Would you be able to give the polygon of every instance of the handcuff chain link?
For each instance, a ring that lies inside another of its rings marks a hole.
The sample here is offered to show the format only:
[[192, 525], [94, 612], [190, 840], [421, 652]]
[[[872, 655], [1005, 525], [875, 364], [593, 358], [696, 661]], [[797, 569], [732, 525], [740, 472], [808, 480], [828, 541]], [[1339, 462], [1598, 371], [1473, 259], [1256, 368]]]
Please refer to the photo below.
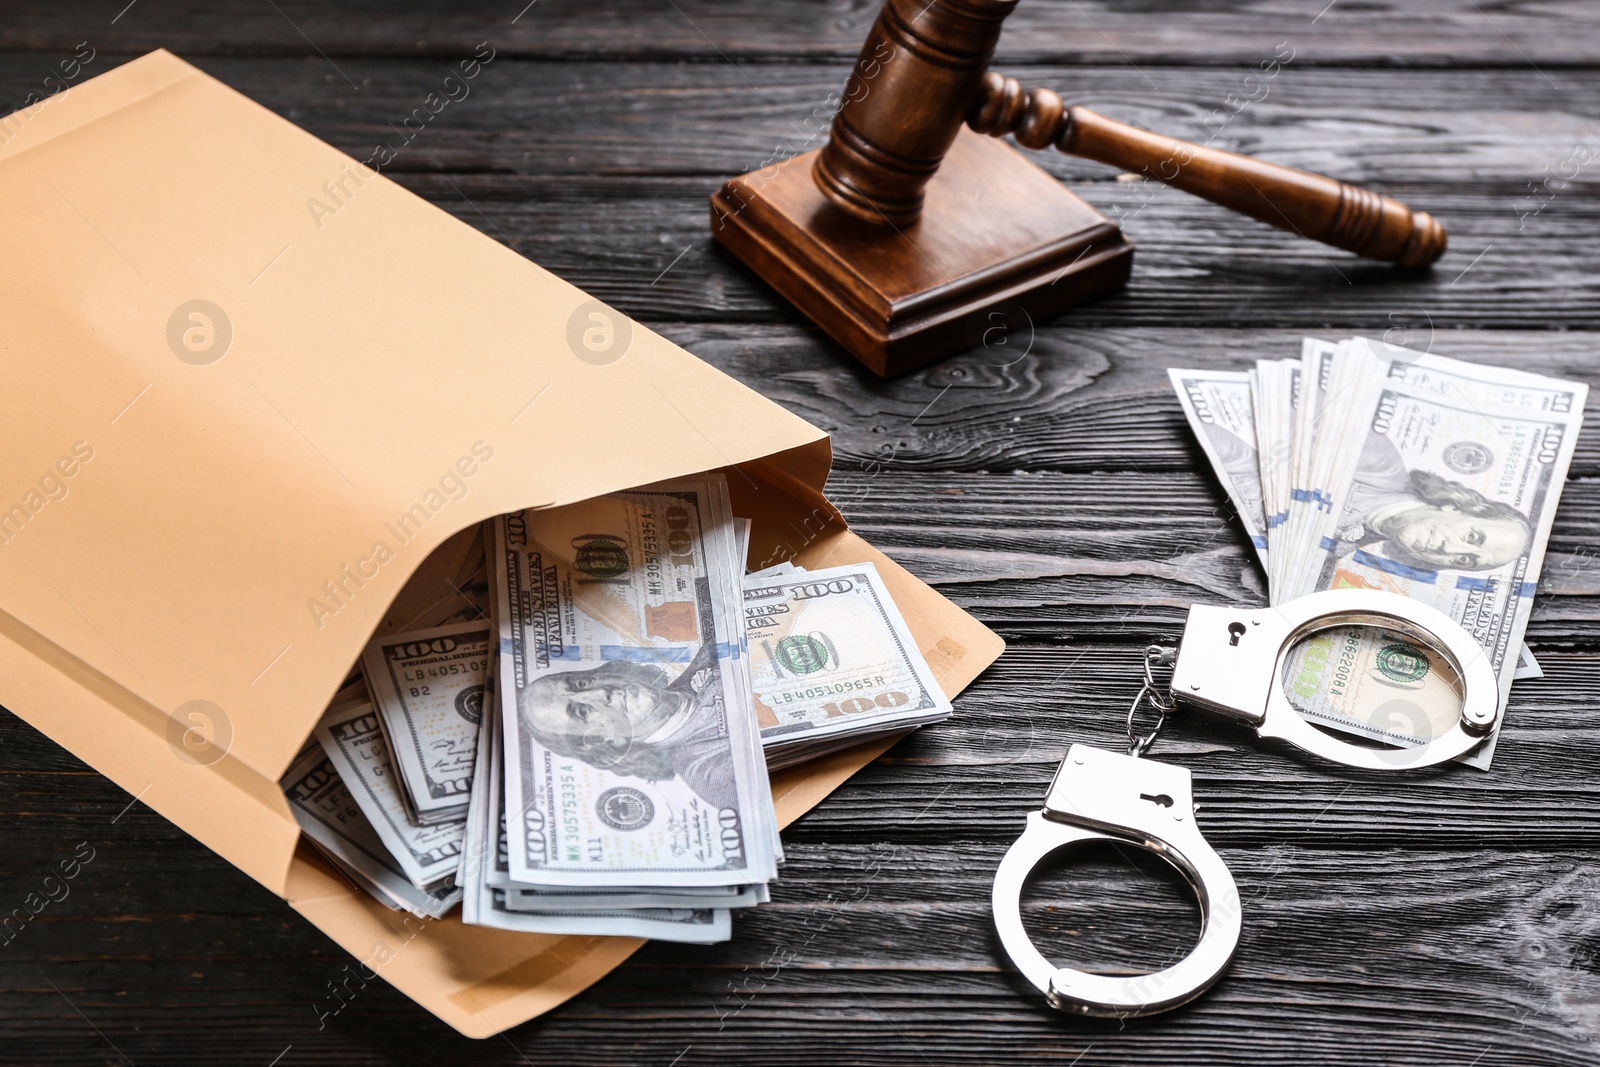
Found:
[[[1129, 708], [1126, 721], [1129, 756], [1140, 757], [1155, 740], [1166, 720], [1176, 709], [1170, 690], [1159, 685], [1154, 676], [1155, 666], [1170, 667], [1175, 663], [1177, 649], [1152, 644], [1145, 649], [1143, 671], [1144, 681]], [[1160, 716], [1148, 734], [1140, 737], [1135, 726], [1138, 709], [1147, 702]]]

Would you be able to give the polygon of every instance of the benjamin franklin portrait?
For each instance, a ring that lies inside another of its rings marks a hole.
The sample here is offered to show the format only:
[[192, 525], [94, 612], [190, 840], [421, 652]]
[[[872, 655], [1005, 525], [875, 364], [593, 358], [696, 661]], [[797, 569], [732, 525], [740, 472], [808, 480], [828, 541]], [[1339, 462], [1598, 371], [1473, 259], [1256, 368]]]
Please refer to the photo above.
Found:
[[660, 665], [623, 661], [609, 662], [593, 668], [546, 675], [529, 682], [518, 694], [518, 713], [531, 734], [554, 752], [620, 774], [657, 782], [677, 777], [714, 809], [739, 807], [730, 744], [722, 716], [715, 705], [721, 689], [712, 645], [704, 645], [686, 671], [673, 680]]
[[1373, 547], [1380, 555], [1420, 570], [1491, 571], [1510, 563], [1529, 550], [1532, 532], [1529, 519], [1510, 505], [1489, 499], [1462, 484], [1427, 470], [1408, 470], [1400, 453], [1385, 436], [1370, 433], [1363, 448], [1354, 483], [1338, 529], [1338, 552], [1343, 555], [1363, 547]]

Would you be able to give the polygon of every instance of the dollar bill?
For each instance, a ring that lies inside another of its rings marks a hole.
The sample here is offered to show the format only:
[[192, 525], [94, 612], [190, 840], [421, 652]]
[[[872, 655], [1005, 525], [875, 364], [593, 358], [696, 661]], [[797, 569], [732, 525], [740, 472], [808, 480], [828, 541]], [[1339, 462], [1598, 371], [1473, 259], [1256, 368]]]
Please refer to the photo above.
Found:
[[[1341, 503], [1354, 477], [1354, 466], [1385, 379], [1400, 376], [1388, 366], [1397, 362], [1404, 373], [1428, 372], [1427, 386], [1435, 391], [1475, 382], [1483, 389], [1472, 393], [1473, 403], [1493, 403], [1501, 387], [1492, 384], [1498, 370], [1364, 341], [1367, 350], [1383, 357], [1384, 367], [1375, 373], [1370, 364], [1351, 363], [1344, 377], [1334, 380], [1334, 358], [1340, 345], [1308, 338], [1304, 343], [1301, 362], [1317, 377], [1319, 404], [1313, 448], [1339, 455], [1344, 466], [1334, 471], [1321, 464], [1312, 480], [1316, 485], [1337, 487], [1307, 490], [1319, 497], [1323, 521], [1312, 525], [1310, 546], [1279, 536], [1279, 550], [1300, 557], [1298, 572], [1302, 576], [1300, 594], [1313, 590], [1324, 555], [1317, 548], [1340, 516], [1332, 511], [1336, 500]], [[1266, 569], [1266, 541], [1255, 513], [1266, 497], [1261, 482], [1261, 464], [1256, 447], [1256, 403], [1267, 403], [1263, 392], [1250, 390], [1250, 381], [1258, 372], [1172, 369], [1168, 372], [1184, 414], [1224, 490], [1234, 506]], [[1520, 372], [1506, 372], [1511, 379], [1526, 380], [1532, 391], [1511, 398], [1524, 407], [1543, 390], [1554, 397], [1570, 392], [1572, 386]], [[1541, 677], [1542, 671], [1526, 644], [1519, 646], [1514, 678]], [[1290, 591], [1285, 584], [1272, 591], [1271, 603], [1284, 603]], [[1284, 423], [1294, 415], [1286, 409], [1264, 417]], [[1582, 409], [1568, 400], [1561, 403], [1563, 410]], [[1290, 513], [1286, 502], [1281, 518], [1286, 522]]]
[[349, 791], [337, 770], [319, 745], [313, 744], [300, 754], [282, 780], [281, 786], [302, 829], [346, 875], [388, 906], [424, 917], [440, 918], [462, 898], [461, 891], [449, 885], [430, 892], [417, 888], [406, 876]]
[[571, 935], [625, 936], [697, 944], [710, 944], [729, 940], [731, 933], [731, 913], [725, 909], [649, 908], [618, 910], [593, 909], [589, 910], [519, 912], [504, 908], [504, 890], [488, 888], [489, 908], [475, 907], [471, 918], [462, 917], [468, 923], [518, 932]]
[[760, 581], [792, 573], [798, 569], [795, 564], [790, 561], [784, 561], [778, 564], [760, 570], [749, 572], [744, 579], [746, 584], [752, 581]]
[[[782, 853], [756, 709], [783, 705], [787, 727], [772, 731], [781, 762], [948, 715], [949, 706], [872, 566], [807, 573], [789, 562], [765, 570], [751, 582], [754, 629], [747, 627], [744, 575], [752, 524], [732, 516], [726, 483], [715, 475], [622, 492], [568, 508], [512, 514], [486, 525], [484, 539], [458, 535], [436, 552], [390, 611], [316, 732], [315, 756], [283, 781], [307, 833], [349, 879], [389, 905], [432, 916], [461, 901], [464, 921], [510, 931], [635, 936], [700, 943], [727, 939], [733, 910], [765, 902]], [[825, 685], [836, 699], [802, 712], [800, 675], [817, 698]], [[477, 565], [488, 574], [473, 579], [474, 545], [487, 543]], [[760, 696], [750, 668], [765, 655]]]
[[1169, 375], [1189, 425], [1234, 508], [1264, 568], [1267, 564], [1267, 519], [1249, 372], [1169, 370]]
[[[624, 935], [697, 943], [726, 940], [731, 934], [730, 906], [749, 906], [758, 900], [738, 901], [732, 893], [718, 899], [681, 897], [660, 893], [614, 891], [602, 888], [566, 887], [559, 890], [539, 891], [510, 884], [492, 885], [488, 879], [492, 870], [508, 871], [505, 825], [501, 805], [490, 801], [499, 791], [500, 776], [494, 764], [498, 757], [498, 700], [492, 696], [485, 708], [477, 750], [471, 802], [457, 879], [462, 892], [464, 923], [522, 932]], [[701, 893], [716, 894], [718, 887], [709, 887]]]
[[550, 889], [531, 887], [510, 888], [505, 891], [504, 908], [512, 912], [580, 911], [585, 910], [700, 910], [743, 909], [767, 902], [769, 898], [765, 886], [743, 886], [739, 887], [701, 887], [681, 890], [640, 888], [596, 889], [577, 887]]
[[513, 513], [497, 520], [492, 582], [499, 641], [498, 686], [502, 716], [510, 873], [516, 882], [533, 885], [644, 886], [742, 885], [767, 882], [776, 874], [776, 827], [759, 740], [745, 702], [739, 703], [740, 611], [738, 576], [742, 572], [725, 482], [706, 477], [627, 491], [557, 509]]
[[[1499, 676], [1502, 708], [1513, 680], [1549, 533], [1579, 431], [1584, 386], [1570, 385], [1565, 411], [1541, 403], [1493, 404], [1396, 375], [1386, 381], [1359, 453], [1354, 479], [1333, 534], [1317, 546], [1317, 588], [1376, 588], [1412, 597], [1443, 611], [1467, 628], [1484, 648]], [[1436, 654], [1382, 632], [1334, 630], [1324, 635], [1336, 651], [1319, 671], [1315, 661], [1329, 650], [1304, 645], [1290, 658], [1285, 675], [1303, 683], [1290, 689], [1291, 700], [1305, 716], [1386, 740], [1426, 741], [1454, 722], [1459, 705]], [[1494, 752], [1492, 739], [1466, 761], [1486, 767]]]
[[769, 766], [778, 767], [815, 755], [819, 748], [841, 738], [852, 744], [871, 734], [901, 731], [947, 717], [952, 709], [875, 568], [870, 562], [833, 568], [745, 579], [744, 612], [756, 713]]
[[[1571, 382], [1509, 368], [1486, 366], [1393, 345], [1377, 340], [1358, 337], [1335, 343], [1308, 337], [1303, 343], [1302, 358], [1308, 362], [1315, 362], [1324, 376], [1338, 356], [1352, 351], [1366, 353], [1382, 361], [1387, 380], [1404, 383], [1474, 407], [1509, 407], [1527, 411], [1545, 411], [1560, 414], [1581, 413], [1587, 388]], [[1524, 642], [1519, 648], [1513, 679], [1543, 677], [1543, 670]], [[1352, 461], [1360, 455], [1359, 440], [1345, 448]], [[1356, 428], [1364, 434], [1365, 420]]]
[[470, 887], [480, 880], [487, 886], [507, 891], [495, 898], [494, 907], [509, 911], [662, 908], [742, 908], [766, 901], [764, 886], [715, 886], [684, 888], [657, 888], [618, 886], [595, 887], [573, 886], [551, 887], [521, 885], [510, 877], [505, 815], [499, 799], [502, 794], [498, 710], [498, 699], [492, 697], [486, 706], [473, 784], [472, 803], [465, 834], [458, 883]]
[[321, 747], [349, 789], [350, 794], [408, 880], [420, 890], [434, 890], [453, 878], [458, 867], [465, 819], [419, 827], [408, 820], [377, 713], [368, 703], [329, 713], [317, 726], [316, 735]]
[[[1353, 338], [1339, 343], [1337, 348], [1366, 350], [1386, 363], [1388, 379], [1447, 399], [1488, 406], [1564, 415], [1581, 412], [1587, 386], [1511, 368], [1491, 367], [1409, 349], [1366, 338]], [[1307, 345], [1320, 353], [1326, 350], [1327, 343], [1308, 340]]]
[[424, 825], [462, 817], [468, 804], [485, 691], [489, 680], [490, 638], [487, 622], [470, 622], [400, 633], [373, 640], [363, 654], [362, 665], [373, 702], [380, 715], [389, 750], [408, 800], [408, 807]]
[[1318, 560], [1308, 547], [1318, 545], [1331, 531], [1350, 486], [1365, 429], [1371, 419], [1383, 379], [1384, 364], [1369, 354], [1358, 350], [1338, 350], [1331, 360], [1321, 362], [1301, 355], [1301, 398], [1292, 415], [1295, 421], [1294, 464], [1277, 586], [1274, 590], [1274, 603], [1283, 603], [1313, 590]]
[[1258, 421], [1258, 457], [1265, 500], [1268, 549], [1267, 570], [1269, 590], [1275, 600], [1282, 596], [1283, 576], [1292, 548], [1288, 540], [1290, 505], [1294, 475], [1294, 441], [1301, 382], [1300, 360], [1258, 361], [1254, 373], [1255, 405]]

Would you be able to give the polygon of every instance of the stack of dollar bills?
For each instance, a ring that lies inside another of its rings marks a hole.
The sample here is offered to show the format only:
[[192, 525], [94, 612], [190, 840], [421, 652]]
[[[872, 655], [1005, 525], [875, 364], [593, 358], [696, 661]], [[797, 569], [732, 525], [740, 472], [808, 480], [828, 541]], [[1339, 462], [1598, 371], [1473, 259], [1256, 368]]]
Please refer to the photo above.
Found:
[[[1263, 360], [1242, 371], [1169, 370], [1185, 415], [1256, 549], [1273, 605], [1330, 588], [1375, 588], [1421, 600], [1453, 617], [1477, 638], [1497, 670], [1503, 709], [1514, 679], [1542, 674], [1523, 641], [1551, 527], [1581, 426], [1587, 386], [1531, 373], [1470, 363], [1361, 338], [1333, 342], [1305, 339], [1299, 359]], [[1445, 658], [1397, 634], [1362, 627], [1316, 633], [1290, 655], [1283, 681], [1291, 702], [1304, 717], [1323, 725], [1397, 747], [1425, 743], [1457, 722], [1461, 681]], [[1487, 770], [1496, 744], [1492, 738], [1462, 761]]]
[[725, 479], [708, 475], [613, 494], [570, 506], [502, 515], [444, 566], [444, 595], [402, 593], [406, 623], [386, 622], [281, 784], [306, 835], [353, 881], [390, 906], [438, 918], [460, 901], [465, 922], [516, 931], [639, 936], [693, 943], [726, 940], [732, 910], [764, 902], [783, 857], [767, 770], [944, 718], [951, 709], [871, 563], [808, 571], [788, 563], [746, 575], [749, 523], [733, 516]]

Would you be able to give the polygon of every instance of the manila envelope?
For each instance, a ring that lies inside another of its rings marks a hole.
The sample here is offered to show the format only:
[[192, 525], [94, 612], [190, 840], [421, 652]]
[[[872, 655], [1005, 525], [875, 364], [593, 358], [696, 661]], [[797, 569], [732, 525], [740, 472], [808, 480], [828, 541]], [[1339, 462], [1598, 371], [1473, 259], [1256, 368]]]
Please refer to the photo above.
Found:
[[[0, 473], [0, 702], [270, 889], [384, 978], [464, 1034], [487, 1037], [554, 1007], [615, 967], [642, 943], [628, 938], [522, 935], [445, 921], [405, 921], [344, 880], [304, 841], [277, 782], [409, 577], [452, 535], [503, 511], [564, 503], [713, 468], [726, 471], [738, 513], [754, 520], [752, 559], [822, 567], [865, 559], [877, 564], [946, 691], [960, 691], [1002, 650], [996, 635], [855, 536], [823, 495], [832, 450], [820, 430], [164, 51], [154, 52], [0, 121], [0, 283], [7, 309]], [[781, 821], [793, 821], [888, 746], [878, 742], [772, 776]]]

